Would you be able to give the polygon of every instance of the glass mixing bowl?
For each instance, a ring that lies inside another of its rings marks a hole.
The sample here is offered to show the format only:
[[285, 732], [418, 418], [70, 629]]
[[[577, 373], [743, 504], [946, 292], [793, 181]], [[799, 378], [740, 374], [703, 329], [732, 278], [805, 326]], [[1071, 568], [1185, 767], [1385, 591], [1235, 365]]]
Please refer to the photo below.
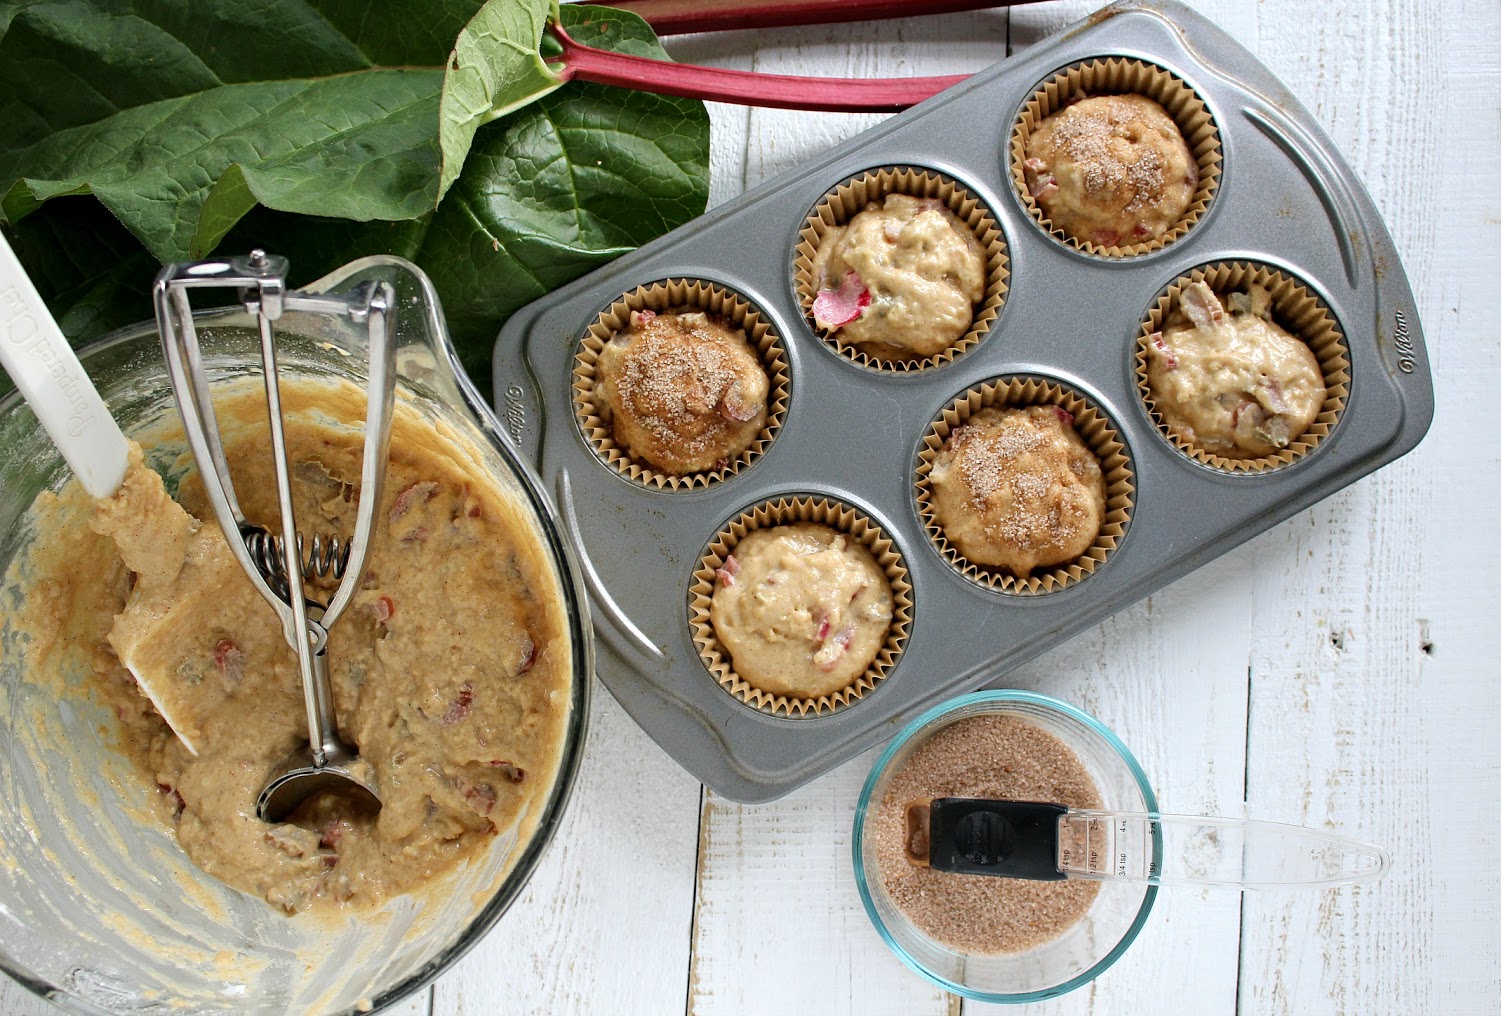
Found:
[[[141, 821], [141, 779], [110, 743], [115, 716], [78, 698], [57, 699], [21, 672], [19, 637], [9, 621], [25, 592], [0, 586], [0, 968], [35, 992], [79, 1013], [366, 1012], [389, 1005], [434, 978], [484, 935], [519, 894], [561, 817], [582, 754], [593, 660], [590, 625], [577, 567], [537, 477], [513, 450], [453, 354], [430, 281], [400, 258], [378, 257], [355, 262], [308, 288], [339, 292], [367, 279], [389, 280], [396, 288], [397, 397], [462, 439], [481, 469], [529, 522], [545, 555], [567, 620], [571, 657], [571, 697], [559, 767], [537, 813], [496, 837], [489, 849], [432, 892], [397, 898], [378, 910], [329, 920], [312, 914], [289, 918], [206, 875], [188, 860], [170, 831]], [[113, 333], [81, 353], [82, 362], [128, 435], [176, 416], [155, 325], [146, 323]], [[39, 491], [59, 488], [71, 474], [24, 402], [13, 392], [0, 403], [0, 573], [32, 539], [24, 515]], [[346, 320], [288, 313], [277, 324], [282, 375], [364, 380], [364, 336]], [[212, 381], [260, 373], [253, 319], [238, 309], [194, 313]], [[174, 457], [160, 450], [147, 461], [166, 462]]]
[[1156, 886], [1106, 880], [1085, 916], [1057, 938], [1022, 952], [994, 955], [961, 953], [932, 939], [912, 923], [887, 895], [880, 873], [875, 834], [875, 817], [893, 776], [917, 748], [942, 729], [962, 719], [983, 714], [1010, 715], [1047, 730], [1071, 748], [1083, 763], [1100, 793], [1102, 809], [1135, 812], [1157, 812], [1157, 801], [1141, 768], [1125, 745], [1108, 729], [1083, 711], [1051, 697], [1020, 691], [987, 691], [964, 696], [934, 707], [904, 728], [873, 767], [859, 798], [854, 822], [853, 857], [857, 884], [867, 914], [886, 943], [906, 965], [947, 990], [980, 1001], [999, 1003], [1033, 1002], [1063, 994], [1098, 977], [1120, 957], [1139, 933], [1156, 898]]

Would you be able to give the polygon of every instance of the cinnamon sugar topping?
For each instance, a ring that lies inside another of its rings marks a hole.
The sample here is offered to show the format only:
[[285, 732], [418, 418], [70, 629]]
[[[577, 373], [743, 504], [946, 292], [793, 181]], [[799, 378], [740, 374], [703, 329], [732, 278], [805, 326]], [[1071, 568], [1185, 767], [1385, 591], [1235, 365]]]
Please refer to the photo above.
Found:
[[612, 424], [616, 441], [635, 457], [676, 475], [716, 468], [746, 450], [766, 421], [769, 382], [766, 371], [742, 331], [701, 312], [633, 313], [630, 330], [616, 334], [600, 353], [596, 397], [603, 419]]
[[1025, 575], [1039, 565], [1059, 563], [1081, 554], [1097, 536], [1104, 513], [1105, 491], [1098, 460], [1051, 407], [1034, 406], [1023, 409], [984, 409], [954, 431], [934, 466], [935, 507], [947, 537], [972, 561]]
[[1100, 808], [1100, 793], [1076, 752], [1050, 732], [1010, 714], [982, 714], [963, 718], [940, 730], [914, 750], [892, 778], [880, 802], [874, 831], [881, 884], [893, 903], [928, 937], [954, 950], [975, 955], [1017, 953], [1056, 939], [1085, 916], [1099, 891], [1099, 883], [1079, 881], [1048, 882], [943, 872], [907, 863], [906, 813], [909, 806], [945, 797], [968, 797], [1055, 802], [1073, 808]]

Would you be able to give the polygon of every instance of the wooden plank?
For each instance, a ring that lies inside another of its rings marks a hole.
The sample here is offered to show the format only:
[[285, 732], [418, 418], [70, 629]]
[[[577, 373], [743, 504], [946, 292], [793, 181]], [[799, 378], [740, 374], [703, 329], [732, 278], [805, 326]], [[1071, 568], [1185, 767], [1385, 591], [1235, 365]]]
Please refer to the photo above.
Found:
[[[1250, 631], [1250, 601], [1245, 579], [1257, 542], [1217, 560], [1001, 680], [998, 685], [1047, 693], [1085, 709], [1118, 734], [1142, 765], [1165, 812], [1238, 816], [1242, 809], [1246, 691], [1246, 652]], [[1230, 1012], [1235, 1004], [1240, 913], [1238, 894], [1217, 890], [1162, 890], [1141, 936], [1116, 965], [1085, 989], [1036, 1006], [1036, 1012], [1055, 1015], [1151, 1012], [1165, 997], [1195, 999], [1195, 1012]], [[966, 1002], [964, 1013], [1000, 1013], [1003, 1007]]]
[[679, 1009], [685, 993], [693, 903], [699, 785], [657, 748], [597, 683], [588, 744], [573, 798], [557, 834], [523, 894], [486, 938], [434, 987], [434, 1013], [443, 1016], [521, 1016], [541, 1012], [568, 1013], [654, 1014]]
[[[952, 1011], [949, 997], [902, 966], [881, 942], [865, 916], [854, 885], [849, 846], [854, 805], [872, 757], [854, 761], [783, 800], [764, 806], [744, 806], [706, 795], [702, 820], [699, 885], [688, 1012], [697, 1016], [720, 1013], [943, 1014]], [[705, 42], [694, 59], [719, 63], [715, 53], [752, 53], [753, 69], [774, 73], [837, 76], [917, 75], [981, 69], [1004, 54], [1005, 13], [987, 12], [910, 21], [806, 28], [766, 34], [734, 33]], [[821, 153], [885, 118], [869, 114], [815, 114], [754, 109], [748, 113], [739, 185], [743, 190]]]
[[[780, 803], [749, 809], [711, 798], [706, 806], [690, 1012], [787, 1011], [790, 1004], [806, 1010], [863, 1011], [898, 1003], [903, 1011], [925, 1012], [956, 1005], [957, 999], [932, 998], [924, 982], [900, 969], [888, 975], [886, 957], [867, 956], [854, 985], [842, 970], [848, 939], [827, 940], [827, 922], [808, 923], [809, 916], [827, 911], [836, 925], [846, 920], [852, 891], [837, 884], [848, 877], [847, 851], [835, 851], [835, 872], [799, 867], [802, 876], [794, 899], [780, 901], [759, 890], [789, 855], [824, 856], [828, 836], [848, 831], [826, 812], [845, 798], [844, 823], [870, 760], [863, 758]], [[1154, 732], [1189, 725], [1193, 745], [1170, 748], [1202, 763], [1184, 768], [1151, 759], [1149, 769], [1169, 773], [1158, 785], [1183, 810], [1221, 813], [1238, 809], [1242, 792], [1248, 590], [1224, 580], [1238, 571], [1232, 560], [1163, 595], [1181, 609], [1157, 610], [1145, 604], [1016, 677], [1098, 709], [1107, 699], [1127, 728], [1153, 732], [1151, 746], [1165, 744]], [[1180, 957], [1188, 941], [1196, 962], [1183, 966], [1196, 997], [1234, 1005], [1239, 899], [1224, 896], [1207, 902], [1192, 894], [1165, 900], [1127, 962], [1111, 973], [1116, 988], [1053, 1003], [1054, 1011], [1085, 1011], [1091, 997], [1129, 1009], [1159, 996], [1162, 963]], [[876, 121], [872, 116], [817, 117], [757, 110], [752, 113], [747, 186], [816, 154], [847, 135]], [[888, 74], [893, 45], [868, 25], [839, 51], [840, 30], [823, 29], [791, 51], [758, 49], [756, 67], [779, 73]], [[779, 927], [799, 927], [798, 943], [819, 955], [841, 957], [841, 962], [815, 973], [793, 968], [770, 984], [750, 972], [769, 967]], [[986, 18], [978, 26], [989, 37], [985, 47], [961, 46], [978, 57], [974, 70], [990, 61], [1001, 42], [1001, 24]], [[917, 27], [931, 46], [941, 46], [966, 34], [932, 20]], [[1198, 632], [1206, 614], [1225, 636], [1206, 653], [1198, 650]], [[936, 63], [903, 65], [902, 73], [921, 74], [956, 68], [947, 51]], [[1120, 667], [1122, 644], [1137, 659]], [[1058, 659], [1071, 661], [1060, 678], [1053, 671]], [[1085, 12], [1065, 11], [1055, 28]], [[726, 948], [741, 955], [737, 963], [726, 963]], [[1188, 694], [1165, 693], [1182, 681]], [[1132, 714], [1131, 703], [1152, 704]], [[897, 46], [913, 38], [898, 32]], [[858, 944], [869, 928], [857, 928]]]
[[943, 1016], [950, 1011], [945, 994], [902, 966], [877, 935], [858, 900], [851, 860], [851, 821], [861, 786], [876, 755], [873, 751], [777, 802], [761, 806], [740, 805], [707, 793], [703, 813], [694, 951], [687, 1012], [691, 1014], [818, 1013], [828, 1016]]
[[1501, 762], [1493, 727], [1501, 710], [1494, 636], [1498, 610], [1495, 531], [1501, 464], [1484, 415], [1501, 376], [1494, 280], [1501, 268], [1496, 182], [1501, 176], [1496, 89], [1501, 60], [1494, 43], [1501, 16], [1494, 4], [1446, 5], [1442, 12], [1400, 2], [1316, 8], [1280, 2], [1263, 6], [1269, 63], [1316, 112], [1364, 178], [1393, 232], [1414, 284], [1433, 361], [1439, 410], [1432, 431], [1414, 454], [1305, 514], [1275, 535], [1304, 562], [1296, 570], [1255, 562], [1257, 620], [1249, 738], [1251, 805], [1260, 816], [1340, 829], [1387, 845], [1396, 865], [1384, 883], [1334, 892], [1247, 896], [1241, 1007], [1255, 1013], [1494, 1012], [1501, 980], [1494, 915], [1501, 904], [1501, 881], [1489, 859], [1497, 841], [1475, 809], [1496, 801]]

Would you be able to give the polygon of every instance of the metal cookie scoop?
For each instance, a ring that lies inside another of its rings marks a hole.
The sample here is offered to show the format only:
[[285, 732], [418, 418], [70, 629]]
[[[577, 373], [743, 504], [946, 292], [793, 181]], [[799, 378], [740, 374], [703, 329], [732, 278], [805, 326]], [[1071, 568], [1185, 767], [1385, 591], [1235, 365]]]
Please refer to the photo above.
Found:
[[[260, 819], [281, 822], [304, 801], [317, 794], [336, 791], [377, 809], [380, 803], [371, 767], [338, 734], [327, 667], [329, 632], [357, 593], [366, 568], [387, 460], [394, 391], [394, 346], [390, 339], [395, 293], [389, 283], [365, 283], [344, 296], [308, 294], [285, 289], [287, 260], [256, 250], [248, 256], [168, 266], [158, 275], [154, 289], [156, 316], [175, 396], [207, 496], [230, 549], [255, 588], [278, 613], [286, 639], [297, 654], [307, 716], [310, 743], [274, 768], [256, 803]], [[334, 544], [315, 536], [306, 562], [294, 512], [272, 324], [287, 310], [343, 316], [368, 328], [369, 374], [360, 493], [353, 536], [331, 556], [319, 549]], [[270, 443], [280, 510], [281, 534], [271, 534], [247, 521], [235, 497], [188, 298], [189, 288], [236, 287], [245, 310], [257, 318], [270, 430]], [[326, 605], [306, 598], [302, 580], [315, 573], [339, 578]]]

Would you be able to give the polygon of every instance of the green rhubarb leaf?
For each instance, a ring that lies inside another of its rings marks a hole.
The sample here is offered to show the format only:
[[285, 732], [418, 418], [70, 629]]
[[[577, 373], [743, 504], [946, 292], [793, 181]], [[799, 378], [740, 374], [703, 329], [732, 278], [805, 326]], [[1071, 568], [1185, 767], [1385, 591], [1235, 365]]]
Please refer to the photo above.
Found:
[[[284, 215], [258, 210], [246, 218], [223, 245], [229, 252], [264, 246], [292, 259], [292, 283], [300, 286], [363, 254], [384, 251], [413, 259], [433, 278], [463, 363], [483, 386], [496, 333], [510, 314], [525, 304], [702, 214], [708, 196], [709, 120], [702, 102], [574, 82], [479, 131], [461, 176], [434, 214], [415, 221], [361, 223]], [[560, 13], [569, 35], [587, 44], [665, 60], [666, 56], [645, 22], [634, 15], [608, 8], [565, 5]]]
[[368, 220], [418, 217], [436, 203], [439, 167], [438, 114], [444, 66], [454, 33], [481, 7], [477, 0], [403, 0], [374, 8], [347, 0], [225, 0], [187, 5], [150, 0], [47, 0], [6, 6], [0, 17], [0, 218], [13, 225], [49, 199], [92, 192], [162, 261], [202, 257], [255, 202], [288, 211]]
[[[189, 196], [170, 174], [159, 181], [164, 204], [199, 204], [191, 213], [173, 208], [160, 233], [171, 243], [203, 251], [220, 237], [216, 253], [241, 253], [257, 245], [291, 258], [293, 285], [303, 285], [355, 258], [382, 251], [409, 257], [434, 276], [462, 359], [483, 385], [495, 333], [516, 308], [701, 214], [707, 201], [709, 124], [703, 103], [575, 82], [476, 130], [471, 157], [435, 212], [429, 190], [408, 219], [340, 218], [365, 182], [351, 177], [394, 169], [359, 148], [371, 137], [328, 137], [258, 162], [244, 159], [195, 177], [205, 187]], [[297, 83], [253, 79], [255, 61], [280, 59], [310, 83], [334, 79], [368, 81], [378, 65], [433, 63], [436, 76], [458, 32], [481, 5], [475, 0], [393, 0], [379, 6], [387, 21], [376, 21], [364, 0], [322, 0], [294, 30], [274, 32], [250, 15], [249, 0], [195, 5], [212, 28], [159, 9], [138, 17], [145, 3], [29, 3], [17, 13], [0, 2], [0, 167], [15, 151], [42, 152], [56, 133], [88, 130], [115, 116], [240, 85], [297, 88]], [[94, 179], [74, 180], [60, 173], [44, 202], [27, 182], [12, 186], [3, 210], [17, 251], [69, 336], [77, 342], [150, 315], [149, 289], [157, 261], [130, 237], [136, 226], [88, 197], [59, 197], [70, 192], [99, 194]], [[571, 36], [590, 45], [666, 60], [649, 27], [636, 16], [606, 8], [565, 5], [558, 14]], [[119, 72], [100, 72], [98, 37], [137, 40], [112, 51]], [[128, 213], [139, 212], [117, 175], [102, 184]], [[17, 71], [9, 57], [42, 52], [51, 56]], [[123, 174], [129, 158], [97, 165], [100, 174]], [[84, 164], [96, 156], [86, 150], [52, 157]], [[313, 215], [275, 211], [275, 203], [295, 203]], [[100, 95], [118, 102], [121, 110], [104, 115]], [[173, 174], [198, 164], [189, 159], [173, 164]], [[208, 45], [214, 37], [236, 39], [236, 45]], [[147, 218], [160, 211], [145, 194]], [[347, 67], [359, 58], [372, 67]]]
[[549, 16], [558, 17], [557, 0], [490, 0], [460, 32], [446, 67], [440, 107], [440, 141], [442, 164], [438, 192], [440, 199], [458, 177], [478, 128], [559, 88], [564, 83], [541, 58], [540, 49]]
[[[436, 212], [415, 260], [435, 279], [461, 359], [474, 374], [485, 374], [498, 327], [519, 307], [702, 214], [708, 200], [709, 118], [702, 102], [575, 82], [479, 131], [464, 171]], [[581, 43], [661, 59], [668, 59], [647, 24], [637, 16], [611, 8], [565, 5], [560, 13], [567, 32]]]

